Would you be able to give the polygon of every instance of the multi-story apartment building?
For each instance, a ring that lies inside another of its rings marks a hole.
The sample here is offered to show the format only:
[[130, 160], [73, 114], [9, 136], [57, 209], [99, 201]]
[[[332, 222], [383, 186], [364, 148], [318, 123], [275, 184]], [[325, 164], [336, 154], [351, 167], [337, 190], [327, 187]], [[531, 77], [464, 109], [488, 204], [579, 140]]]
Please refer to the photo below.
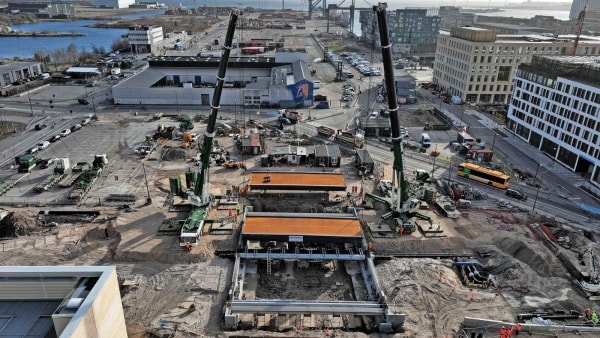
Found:
[[[440, 16], [434, 15], [427, 9], [398, 9], [396, 10], [387, 12], [387, 17], [388, 27], [393, 53], [434, 53], [441, 20]], [[361, 24], [361, 40], [370, 42], [373, 41], [377, 47], [380, 47], [380, 41], [377, 20], [372, 11], [361, 11], [359, 21]]]
[[513, 96], [509, 107], [507, 128], [515, 134], [551, 157], [555, 161], [576, 172], [589, 176], [591, 183], [600, 187], [600, 70], [599, 57], [581, 56], [534, 56], [531, 64], [521, 64], [518, 68]]
[[153, 52], [153, 46], [164, 39], [163, 35], [163, 31], [162, 27], [148, 26], [134, 26], [129, 28], [128, 33], [128, 39], [132, 49], [132, 53], [149, 53]]
[[573, 0], [569, 16], [570, 20], [576, 21], [579, 17], [580, 13], [586, 8], [585, 18], [584, 22], [583, 29], [589, 31], [596, 31], [600, 30], [600, 2], [596, 0]]
[[[529, 63], [533, 55], [569, 55], [573, 54], [574, 36], [528, 35], [498, 35], [495, 31], [472, 27], [453, 27], [450, 32], [441, 31], [438, 37], [437, 47], [433, 75], [433, 82], [452, 95], [460, 97], [465, 102], [481, 104], [505, 104], [509, 102], [514, 78], [518, 65], [522, 63]], [[576, 52], [577, 55], [600, 55], [600, 39], [592, 37], [582, 36]]]

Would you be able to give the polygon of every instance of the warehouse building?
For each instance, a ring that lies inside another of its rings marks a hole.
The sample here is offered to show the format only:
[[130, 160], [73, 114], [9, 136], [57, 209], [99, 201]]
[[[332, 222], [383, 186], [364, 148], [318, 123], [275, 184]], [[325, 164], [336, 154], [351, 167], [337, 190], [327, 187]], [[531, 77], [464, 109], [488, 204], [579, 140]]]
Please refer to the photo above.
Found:
[[[212, 98], [217, 80], [217, 72], [221, 56], [169, 57], [156, 57], [149, 61], [149, 68], [119, 83], [112, 88], [112, 92], [115, 104], [191, 105], [209, 106]], [[313, 84], [308, 66], [305, 62], [300, 60], [283, 62], [274, 57], [232, 57], [229, 61], [220, 105], [236, 105], [289, 108], [311, 106], [313, 102]]]
[[0, 88], [7, 87], [20, 80], [30, 79], [40, 75], [44, 72], [44, 68], [42, 62], [14, 62], [0, 65]]
[[600, 74], [599, 57], [555, 56], [535, 56], [529, 65], [523, 64], [518, 67], [513, 98], [509, 107], [507, 128], [515, 134], [551, 157], [553, 162], [558, 162], [573, 171], [588, 177], [593, 185], [600, 186]]
[[127, 337], [127, 332], [115, 266], [6, 266], [0, 268], [0, 337]]
[[[513, 82], [518, 66], [523, 63], [529, 63], [534, 55], [569, 55], [573, 54], [574, 36], [532, 35], [499, 35], [494, 31], [486, 29], [471, 27], [453, 27], [450, 32], [442, 31], [438, 37], [436, 56], [433, 73], [433, 82], [450, 95], [460, 97], [462, 101], [475, 104], [508, 104], [513, 90]], [[600, 39], [595, 37], [581, 36], [576, 55], [600, 55]]]

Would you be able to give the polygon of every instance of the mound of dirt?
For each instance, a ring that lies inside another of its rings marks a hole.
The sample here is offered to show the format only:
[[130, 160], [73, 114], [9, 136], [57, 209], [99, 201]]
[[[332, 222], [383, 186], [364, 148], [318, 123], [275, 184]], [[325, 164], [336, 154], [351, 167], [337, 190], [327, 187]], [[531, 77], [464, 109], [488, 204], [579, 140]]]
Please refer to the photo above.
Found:
[[187, 152], [184, 150], [186, 149], [170, 147], [165, 147], [163, 151], [162, 158], [162, 160], [167, 161], [183, 161], [187, 159]]
[[25, 214], [16, 212], [10, 212], [5, 218], [0, 221], [0, 238], [14, 238], [20, 236], [24, 236], [29, 235], [33, 232], [38, 230], [41, 224], [35, 218]]

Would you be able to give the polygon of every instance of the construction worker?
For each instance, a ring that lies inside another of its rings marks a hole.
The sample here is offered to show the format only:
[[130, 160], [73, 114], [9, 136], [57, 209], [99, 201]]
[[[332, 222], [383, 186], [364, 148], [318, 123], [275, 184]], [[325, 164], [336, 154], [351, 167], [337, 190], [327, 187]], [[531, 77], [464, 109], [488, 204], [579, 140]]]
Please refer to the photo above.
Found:
[[599, 318], [597, 312], [596, 314], [596, 310], [592, 310], [591, 319], [592, 324], [595, 326], [599, 323]]
[[587, 320], [591, 320], [591, 311], [589, 308], [585, 310], [584, 313], [585, 317]]
[[517, 323], [515, 327], [515, 331], [516, 333], [514, 334], [518, 336], [522, 328], [521, 324], [519, 323]]
[[370, 252], [373, 248], [373, 245], [370, 241], [367, 246], [367, 248]]
[[186, 242], [185, 245], [185, 247], [187, 251], [191, 251], [192, 247], [191, 243], [190, 242]]
[[241, 207], [238, 203], [236, 206], [236, 211], [237, 215], [239, 215], [241, 210]]
[[230, 217], [233, 216], [233, 210], [234, 209], [230, 208], [229, 208], [228, 212], [229, 210], [229, 215]]
[[500, 335], [500, 338], [507, 338], [507, 331], [505, 327], [503, 326], [502, 326], [499, 331]]

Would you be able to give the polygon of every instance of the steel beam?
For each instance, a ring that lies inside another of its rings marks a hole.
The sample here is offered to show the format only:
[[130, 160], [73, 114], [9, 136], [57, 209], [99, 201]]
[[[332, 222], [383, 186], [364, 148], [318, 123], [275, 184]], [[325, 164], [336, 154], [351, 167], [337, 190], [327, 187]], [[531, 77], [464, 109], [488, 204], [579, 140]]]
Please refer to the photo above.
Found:
[[380, 304], [375, 302], [349, 301], [327, 302], [293, 301], [289, 300], [233, 300], [230, 307], [232, 313], [266, 313], [289, 314], [342, 314], [365, 315], [371, 316], [376, 315], [385, 315], [386, 309]]
[[364, 254], [333, 254], [311, 253], [304, 254], [272, 252], [271, 253], [249, 252], [239, 253], [240, 258], [247, 259], [258, 259], [265, 260], [268, 258], [272, 259], [293, 260], [328, 260], [351, 261], [362, 261], [366, 258]]

